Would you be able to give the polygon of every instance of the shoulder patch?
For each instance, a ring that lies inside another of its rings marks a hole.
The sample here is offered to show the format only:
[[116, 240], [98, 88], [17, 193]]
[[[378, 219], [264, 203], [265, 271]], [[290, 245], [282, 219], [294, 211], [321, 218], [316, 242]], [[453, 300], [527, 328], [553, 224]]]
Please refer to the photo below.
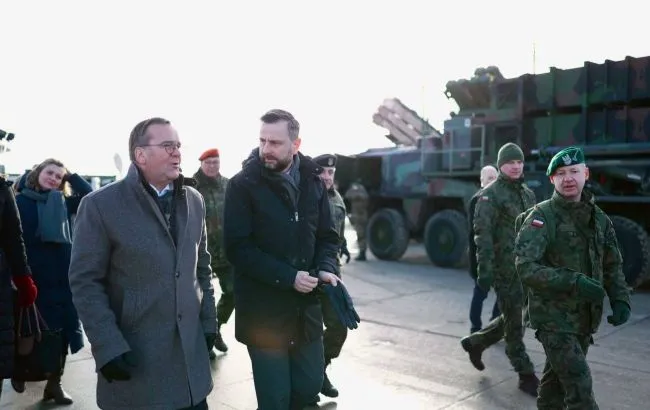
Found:
[[478, 199], [482, 201], [487, 201], [489, 200], [489, 196], [485, 195], [482, 196]]
[[536, 228], [540, 228], [544, 226], [544, 221], [538, 218], [533, 218], [533, 219], [531, 222], [531, 226], [535, 227]]

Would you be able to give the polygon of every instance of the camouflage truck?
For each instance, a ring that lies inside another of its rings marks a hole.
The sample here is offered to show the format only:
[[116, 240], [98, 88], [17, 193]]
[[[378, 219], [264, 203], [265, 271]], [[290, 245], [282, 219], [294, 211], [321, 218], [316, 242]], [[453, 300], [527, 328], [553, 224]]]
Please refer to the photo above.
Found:
[[650, 57], [627, 57], [622, 61], [585, 62], [584, 66], [570, 69], [550, 68], [549, 72], [535, 75], [527, 74], [514, 78], [505, 79], [496, 67], [477, 69], [472, 79], [447, 82], [445, 94], [456, 101], [460, 109], [444, 122], [444, 131], [440, 133], [397, 99], [386, 100], [372, 120], [389, 131], [389, 138], [398, 145], [393, 148], [369, 150], [354, 156], [339, 156], [337, 178], [342, 193], [354, 180], [363, 183], [371, 196], [367, 237], [368, 247], [379, 259], [396, 260], [402, 257], [411, 239], [423, 241], [430, 260], [438, 266], [451, 267], [464, 263], [467, 250], [467, 202], [477, 189], [480, 169], [487, 164], [495, 164], [498, 149], [507, 142], [519, 143], [526, 155], [525, 178], [529, 187], [534, 190], [539, 201], [550, 197], [553, 189], [545, 174], [549, 158], [563, 147], [576, 144], [584, 149], [591, 173], [587, 188], [593, 192], [599, 205], [609, 214], [615, 227], [624, 261], [624, 272], [629, 285], [635, 287], [650, 278], [650, 138]]

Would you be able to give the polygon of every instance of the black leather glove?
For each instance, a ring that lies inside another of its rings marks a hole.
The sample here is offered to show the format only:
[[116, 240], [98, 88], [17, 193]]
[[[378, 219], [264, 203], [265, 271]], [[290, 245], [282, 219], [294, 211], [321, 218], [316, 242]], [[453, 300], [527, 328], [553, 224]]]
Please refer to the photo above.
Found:
[[347, 241], [348, 240], [344, 239], [339, 250], [340, 257], [341, 256], [345, 256], [346, 258], [345, 262], [346, 264], [349, 263], [351, 257], [350, 254], [349, 250], [347, 248]]
[[212, 350], [212, 349], [215, 345], [217, 337], [217, 334], [215, 333], [205, 333], [205, 338], [208, 350], [208, 351]]
[[134, 356], [132, 352], [127, 352], [115, 358], [109, 362], [100, 369], [101, 374], [102, 374], [110, 384], [114, 381], [127, 381], [131, 379], [131, 370], [137, 366]]
[[354, 307], [352, 299], [343, 283], [339, 282], [340, 290], [342, 294], [345, 307], [346, 307], [349, 321], [349, 329], [355, 329], [358, 327], [358, 323], [360, 323], [360, 318]]
[[328, 283], [322, 285], [322, 290], [327, 296], [331, 304], [333, 309], [342, 325], [346, 326], [348, 329], [353, 330], [358, 328], [358, 323], [360, 323], [360, 319], [353, 305], [352, 300], [345, 287], [342, 282], [338, 282], [337, 286], [333, 286]]

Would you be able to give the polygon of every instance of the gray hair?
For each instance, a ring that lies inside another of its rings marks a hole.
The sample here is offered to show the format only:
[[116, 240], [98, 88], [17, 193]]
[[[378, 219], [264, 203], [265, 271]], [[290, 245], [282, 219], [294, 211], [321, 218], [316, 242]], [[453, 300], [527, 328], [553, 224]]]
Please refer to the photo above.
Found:
[[135, 156], [134, 151], [136, 147], [141, 147], [146, 145], [150, 142], [150, 137], [147, 133], [148, 129], [151, 125], [169, 125], [172, 123], [168, 120], [160, 117], [155, 117], [142, 121], [135, 126], [131, 132], [129, 140], [129, 154], [131, 162], [135, 162]]

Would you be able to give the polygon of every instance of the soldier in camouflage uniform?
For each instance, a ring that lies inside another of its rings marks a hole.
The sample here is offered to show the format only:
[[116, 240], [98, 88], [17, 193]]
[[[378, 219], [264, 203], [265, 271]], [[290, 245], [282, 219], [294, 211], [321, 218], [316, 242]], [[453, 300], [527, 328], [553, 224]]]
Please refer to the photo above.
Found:
[[[328, 195], [333, 218], [340, 238], [340, 248], [337, 260], [337, 270], [336, 275], [341, 279], [341, 256], [345, 256], [347, 264], [350, 259], [350, 254], [347, 248], [346, 240], [344, 235], [345, 231], [346, 208], [343, 199], [334, 187], [334, 177], [336, 168], [336, 155], [325, 154], [312, 159], [324, 169], [320, 175], [328, 191]], [[344, 343], [347, 337], [348, 328], [340, 322], [327, 297], [323, 295], [321, 301], [325, 330], [323, 338], [324, 346], [325, 368], [331, 363], [331, 360], [339, 356]], [[338, 397], [338, 391], [331, 383], [325, 372], [321, 393], [328, 397]]]
[[592, 194], [582, 189], [589, 174], [582, 149], [571, 147], [556, 153], [546, 172], [555, 188], [552, 198], [539, 204], [517, 219], [518, 233], [515, 245], [515, 266], [527, 291], [528, 303], [524, 318], [527, 325], [536, 331], [536, 338], [541, 342], [547, 356], [537, 400], [538, 409], [595, 410], [599, 408], [594, 399], [590, 370], [586, 360], [587, 351], [602, 320], [604, 295], [608, 295], [613, 314], [607, 318], [610, 325], [619, 326], [628, 321], [630, 314], [630, 298], [622, 270], [622, 260], [612, 222], [594, 202]]
[[517, 216], [535, 204], [535, 194], [523, 183], [523, 152], [516, 144], [508, 143], [499, 149], [497, 163], [499, 173], [498, 178], [484, 189], [476, 204], [474, 224], [477, 266], [477, 283], [486, 293], [493, 285], [501, 313], [483, 329], [462, 339], [461, 344], [464, 350], [468, 352], [470, 360], [479, 371], [485, 368], [481, 358], [483, 351], [504, 338], [506, 343], [506, 354], [519, 377], [519, 389], [536, 397], [539, 381], [534, 372], [534, 367], [528, 355], [523, 341], [524, 329], [522, 322], [523, 289], [514, 267], [515, 220]]
[[[197, 189], [204, 198], [206, 212], [207, 244], [211, 259], [211, 266], [219, 281], [222, 293], [217, 305], [217, 315], [218, 325], [215, 346], [219, 351], [226, 352], [228, 348], [221, 335], [220, 329], [221, 325], [227, 322], [234, 310], [233, 277], [233, 269], [226, 258], [223, 246], [223, 214], [226, 190], [228, 179], [220, 174], [220, 160], [219, 151], [215, 148], [206, 150], [199, 158], [201, 164], [200, 169], [192, 176], [197, 182]], [[214, 351], [210, 348], [210, 359], [216, 358]]]
[[360, 261], [366, 261], [366, 252], [367, 248], [366, 239], [366, 232], [368, 220], [368, 208], [369, 196], [364, 186], [359, 182], [352, 183], [345, 195], [345, 199], [351, 202], [351, 211], [350, 220], [356, 232], [359, 250], [359, 253], [355, 260]]

